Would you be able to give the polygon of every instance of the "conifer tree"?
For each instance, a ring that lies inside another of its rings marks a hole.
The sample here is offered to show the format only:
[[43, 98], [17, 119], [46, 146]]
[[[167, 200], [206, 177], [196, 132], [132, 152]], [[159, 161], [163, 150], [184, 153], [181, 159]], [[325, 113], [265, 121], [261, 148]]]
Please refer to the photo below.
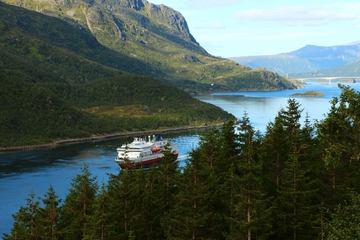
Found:
[[159, 165], [152, 165], [149, 170], [143, 171], [144, 180], [143, 178], [143, 187], [141, 197], [139, 203], [140, 210], [141, 214], [137, 218], [136, 224], [136, 229], [133, 229], [136, 234], [136, 237], [140, 239], [164, 239], [164, 232], [161, 226], [161, 220], [164, 215], [163, 207], [163, 200], [162, 195], [163, 193], [158, 180], [159, 169]]
[[276, 117], [274, 123], [268, 123], [267, 129], [265, 133], [263, 142], [260, 148], [260, 156], [262, 164], [263, 193], [268, 201], [269, 205], [267, 207], [270, 211], [267, 222], [271, 227], [269, 233], [268, 231], [269, 236], [275, 239], [280, 227], [279, 220], [277, 212], [279, 211], [280, 205], [279, 190], [280, 186], [283, 176], [283, 170], [285, 161], [287, 157], [287, 153], [286, 152], [288, 148], [286, 140], [286, 134], [284, 129], [278, 117]]
[[166, 146], [163, 152], [165, 156], [161, 159], [161, 163], [158, 167], [157, 176], [157, 197], [160, 201], [159, 200], [160, 205], [158, 207], [160, 215], [157, 216], [156, 223], [157, 224], [162, 227], [162, 231], [159, 230], [163, 239], [165, 236], [166, 232], [169, 227], [168, 217], [175, 204], [175, 197], [178, 191], [178, 187], [177, 185], [180, 173], [179, 164], [173, 152]]
[[259, 156], [259, 149], [262, 137], [260, 133], [255, 131], [251, 125], [247, 113], [245, 113], [238, 128], [238, 137], [240, 148], [240, 153], [237, 159], [237, 171], [235, 176], [236, 202], [231, 211], [236, 213], [231, 217], [229, 239], [250, 239], [261, 238], [266, 229], [266, 223], [262, 221], [266, 215], [264, 199], [262, 192], [261, 164]]
[[172, 208], [174, 203], [174, 199], [173, 199], [176, 194], [178, 190], [176, 184], [178, 180], [180, 174], [179, 163], [176, 157], [172, 151], [166, 146], [163, 152], [165, 156], [161, 159], [161, 163], [158, 167], [158, 184], [160, 185], [161, 195], [163, 210], [165, 213], [169, 212]]
[[323, 196], [324, 190], [324, 185], [323, 181], [324, 177], [324, 163], [321, 159], [321, 151], [318, 139], [315, 133], [316, 131], [314, 124], [310, 124], [309, 116], [307, 113], [305, 120], [300, 132], [300, 136], [303, 150], [301, 152], [299, 157], [301, 165], [302, 166], [306, 166], [305, 171], [306, 184], [301, 188], [307, 192], [308, 211], [309, 221], [309, 226], [311, 226], [306, 233], [307, 234], [315, 237], [316, 236], [320, 237], [324, 235], [324, 231], [325, 211]]
[[219, 134], [219, 139], [218, 139], [216, 144], [218, 144], [219, 150], [218, 159], [216, 162], [217, 174], [222, 178], [222, 182], [225, 176], [226, 178], [226, 174], [225, 174], [228, 170], [229, 166], [233, 163], [237, 161], [237, 157], [238, 157], [241, 149], [240, 149], [238, 136], [235, 132], [235, 129], [233, 121], [229, 121], [225, 123], [224, 123]]
[[284, 173], [284, 178], [279, 190], [279, 193], [281, 201], [281, 208], [278, 213], [280, 218], [281, 232], [283, 232], [285, 237], [293, 239], [314, 238], [317, 234], [315, 230], [317, 228], [316, 215], [318, 209], [318, 205], [316, 201], [317, 195], [315, 182], [310, 177], [309, 170], [305, 165], [308, 163], [303, 161], [301, 153], [297, 153], [297, 150], [293, 149], [294, 153], [290, 155], [288, 161], [285, 162]]
[[214, 191], [212, 195], [216, 209], [216, 215], [219, 222], [217, 228], [222, 232], [225, 237], [229, 232], [229, 225], [227, 221], [228, 217], [233, 213], [231, 208], [234, 204], [236, 181], [235, 179], [237, 174], [236, 163], [239, 152], [239, 145], [233, 121], [228, 121], [222, 125], [221, 129], [214, 129], [206, 134], [203, 135], [202, 140], [198, 149], [201, 149], [200, 158], [205, 159], [209, 156], [208, 166], [210, 171], [210, 175], [211, 181], [215, 181]]
[[110, 204], [110, 201], [107, 189], [104, 183], [103, 183], [101, 187], [99, 195], [97, 196], [93, 205], [94, 211], [93, 215], [89, 218], [91, 218], [92, 226], [91, 232], [90, 234], [92, 238], [97, 239], [106, 239], [109, 237], [110, 233], [109, 227], [110, 223], [108, 221], [108, 215], [113, 211], [109, 208]]
[[[231, 218], [233, 213], [232, 208], [235, 204], [235, 197], [236, 185], [238, 184], [237, 179], [239, 172], [237, 167], [240, 150], [239, 141], [237, 134], [235, 133], [235, 129], [233, 121], [229, 121], [223, 125], [219, 134], [219, 138], [218, 142], [219, 148], [218, 160], [216, 161], [217, 165], [217, 175], [219, 179], [219, 188], [218, 190], [219, 198], [222, 199], [222, 204], [221, 208], [224, 215]], [[227, 225], [225, 233], [229, 231], [229, 227]]]
[[96, 181], [96, 177], [92, 177], [87, 165], [83, 165], [85, 166], [81, 170], [83, 174], [77, 174], [75, 178], [72, 180], [68, 195], [66, 197], [63, 205], [61, 206], [60, 213], [59, 229], [61, 233], [62, 238], [69, 239], [83, 239], [89, 237], [88, 235], [90, 235], [92, 226], [91, 217], [94, 213], [93, 204], [95, 200], [98, 190], [98, 186]]
[[39, 228], [40, 232], [39, 239], [50, 240], [58, 239], [58, 235], [59, 233], [57, 227], [58, 229], [59, 215], [59, 204], [61, 203], [61, 199], [56, 195], [54, 188], [50, 185], [48, 192], [47, 192], [42, 200], [44, 207], [39, 208], [38, 212], [39, 218]]
[[[205, 239], [211, 237], [214, 225], [211, 224], [214, 217], [214, 212], [216, 212], [212, 205], [213, 184], [208, 177], [210, 174], [210, 169], [208, 165], [202, 165], [198, 161], [194, 161], [190, 165], [190, 161], [185, 168], [180, 181], [179, 182], [179, 192], [176, 196], [175, 200], [176, 200], [174, 208], [170, 214], [170, 225], [167, 231], [167, 239]], [[196, 159], [198, 152], [194, 152], [190, 155], [192, 159]]]
[[350, 240], [359, 238], [360, 230], [360, 197], [358, 193], [350, 192], [350, 200], [338, 205], [331, 213], [331, 219], [326, 225], [326, 239], [333, 240]]
[[4, 234], [3, 239], [8, 240], [24, 239], [33, 240], [40, 239], [40, 235], [41, 233], [39, 227], [38, 219], [39, 201], [35, 200], [35, 194], [32, 192], [26, 200], [26, 205], [21, 207], [17, 213], [13, 215], [15, 221], [10, 234]]
[[[115, 193], [119, 200], [127, 200], [115, 203], [117, 208], [121, 208], [120, 205], [124, 204], [129, 207], [117, 212], [125, 215], [129, 218], [126, 224], [127, 226], [131, 225], [131, 229], [125, 230], [121, 236], [131, 236], [137, 239], [165, 239], [164, 230], [162, 225], [167, 226], [166, 215], [170, 210], [174, 203], [173, 199], [176, 187], [175, 180], [179, 174], [178, 163], [173, 152], [171, 152], [169, 146], [165, 146], [160, 164], [154, 164], [148, 169], [138, 169], [136, 170], [129, 166], [128, 168], [122, 169], [120, 175], [113, 179], [113, 183], [114, 189], [119, 188], [118, 192], [122, 192], [122, 194]], [[117, 179], [122, 181], [115, 183]]]
[[326, 208], [332, 209], [339, 203], [347, 199], [348, 191], [350, 189], [360, 192], [360, 188], [358, 183], [360, 180], [360, 176], [359, 172], [360, 168], [360, 151], [359, 147], [360, 141], [359, 137], [360, 133], [360, 93], [355, 91], [349, 87], [339, 85], [342, 91], [339, 98], [335, 97], [332, 99], [330, 111], [324, 119], [317, 124], [317, 134], [321, 145], [322, 157], [325, 165], [324, 192], [324, 196]]
[[145, 180], [143, 169], [137, 169], [134, 167], [129, 166], [120, 170], [119, 174], [115, 175], [110, 175], [108, 186], [109, 209], [112, 211], [107, 216], [109, 239], [128, 239], [131, 237], [140, 238], [143, 227], [141, 219], [141, 214]]
[[[307, 120], [302, 130], [300, 122], [301, 115], [300, 104], [293, 99], [289, 99], [287, 108], [280, 110], [273, 126], [273, 132], [268, 132], [265, 138], [263, 151], [264, 171], [268, 171], [265, 181], [267, 185], [266, 193], [274, 199], [273, 214], [273, 226], [274, 236], [279, 239], [288, 238], [296, 239], [299, 238], [309, 237], [313, 234], [315, 214], [316, 204], [315, 200], [318, 196], [316, 190], [318, 186], [313, 178], [312, 173], [314, 165], [314, 156], [312, 136], [312, 129]], [[275, 155], [271, 153], [275, 153], [276, 164], [269, 164], [267, 156]], [[271, 145], [265, 140], [275, 140]], [[277, 171], [274, 177], [271, 171]]]
[[316, 157], [318, 156], [315, 150], [316, 143], [313, 137], [314, 132], [307, 115], [303, 127], [300, 126], [300, 119], [302, 110], [299, 109], [300, 104], [294, 100], [289, 100], [288, 111], [283, 113], [291, 118], [296, 120], [289, 123], [295, 126], [289, 134], [291, 138], [290, 141], [289, 156], [285, 164], [284, 173], [284, 180], [280, 190], [281, 192], [284, 209], [289, 209], [290, 215], [284, 211], [285, 215], [283, 216], [288, 225], [289, 232], [293, 239], [314, 238], [318, 236], [316, 230], [319, 226], [318, 214], [320, 210], [319, 193], [319, 186], [316, 175], [319, 170]]
[[176, 196], [174, 209], [171, 211], [169, 220], [170, 224], [167, 230], [167, 238], [194, 239], [222, 239], [225, 222], [222, 204], [222, 199], [219, 198], [222, 184], [219, 181], [218, 171], [216, 167], [219, 166], [216, 161], [219, 161], [219, 146], [221, 145], [219, 141], [219, 130], [214, 128], [202, 135], [198, 149], [191, 151], [178, 185], [179, 191]]

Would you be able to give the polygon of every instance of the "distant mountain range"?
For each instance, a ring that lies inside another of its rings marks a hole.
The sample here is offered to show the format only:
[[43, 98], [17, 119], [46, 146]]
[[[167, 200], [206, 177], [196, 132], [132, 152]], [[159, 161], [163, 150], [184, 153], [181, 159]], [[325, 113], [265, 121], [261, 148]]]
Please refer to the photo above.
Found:
[[240, 57], [231, 57], [230, 59], [252, 68], [265, 68], [269, 70], [274, 71], [283, 76], [287, 75], [294, 77], [329, 76], [360, 76], [360, 41], [348, 44], [328, 47], [320, 46], [308, 45], [295, 51], [287, 53], [282, 53], [275, 55], [252, 56]]

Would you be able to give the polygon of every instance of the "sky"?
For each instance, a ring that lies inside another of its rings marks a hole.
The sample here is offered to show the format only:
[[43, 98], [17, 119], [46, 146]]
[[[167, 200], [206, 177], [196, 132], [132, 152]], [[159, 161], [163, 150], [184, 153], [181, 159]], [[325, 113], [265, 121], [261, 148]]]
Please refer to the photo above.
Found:
[[147, 0], [155, 4], [163, 4], [181, 13], [185, 18], [191, 33], [200, 45], [212, 55], [226, 58], [235, 57], [261, 55], [268, 55], [291, 52], [308, 45], [327, 46], [334, 46], [347, 44], [360, 41], [360, 1], [355, 0], [257, 0]]

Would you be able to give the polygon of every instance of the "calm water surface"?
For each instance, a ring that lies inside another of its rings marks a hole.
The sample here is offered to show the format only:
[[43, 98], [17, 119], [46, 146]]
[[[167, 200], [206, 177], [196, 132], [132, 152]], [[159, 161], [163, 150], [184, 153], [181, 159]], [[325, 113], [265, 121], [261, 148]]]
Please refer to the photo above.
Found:
[[[43, 197], [51, 184], [59, 197], [64, 199], [70, 187], [71, 181], [84, 165], [88, 165], [92, 174], [97, 177], [99, 183], [108, 181], [108, 174], [118, 174], [119, 168], [114, 161], [116, 154], [116, 148], [127, 141], [132, 141], [132, 138], [120, 138], [106, 141], [76, 144], [50, 149], [35, 150], [9, 153], [0, 153], [0, 237], [5, 233], [9, 233], [13, 223], [12, 214], [16, 213], [22, 205], [26, 203], [25, 199], [32, 191], [38, 197]], [[309, 91], [318, 91], [324, 93], [325, 97], [313, 98], [297, 97], [296, 99], [304, 110], [303, 115], [307, 113], [312, 121], [323, 118], [330, 106], [329, 102], [333, 96], [339, 96], [340, 92], [336, 83], [309, 82], [304, 89], [276, 92], [252, 92], [218, 93], [196, 97], [200, 100], [214, 104], [231, 113], [240, 119], [246, 110], [254, 128], [264, 131], [268, 123], [273, 120], [280, 108], [285, 108], [289, 99], [293, 93]], [[180, 165], [184, 165], [187, 153], [197, 146], [201, 131], [192, 131], [184, 133], [168, 134], [163, 135], [179, 147], [179, 153]], [[350, 85], [356, 90], [360, 91], [360, 83]]]
[[[80, 172], [82, 167], [87, 164], [93, 176], [96, 176], [99, 183], [107, 182], [109, 174], [118, 174], [119, 168], [115, 160], [116, 154], [116, 148], [124, 143], [134, 140], [131, 138], [121, 138], [104, 141], [68, 145], [56, 148], [7, 153], [0, 153], [0, 240], [4, 233], [9, 233], [13, 223], [12, 214], [16, 213], [20, 207], [26, 204], [26, 199], [32, 191], [38, 197], [42, 198], [49, 188], [51, 184], [60, 198], [65, 199], [67, 193], [72, 179]], [[187, 152], [196, 147], [201, 131], [194, 131], [184, 133], [166, 134], [162, 135], [178, 146], [180, 165], [184, 165]]]
[[[320, 120], [324, 118], [324, 114], [328, 112], [330, 105], [329, 101], [335, 96], [339, 96], [341, 91], [338, 87], [338, 82], [325, 82], [307, 81], [304, 89], [289, 90], [285, 91], [261, 92], [245, 92], [223, 93], [217, 93], [196, 97], [200, 100], [214, 104], [231, 113], [241, 120], [246, 110], [252, 124], [257, 130], [264, 131], [268, 123], [273, 121], [278, 112], [282, 108], [286, 108], [288, 99], [291, 98], [295, 98], [301, 105], [300, 109], [303, 109], [303, 122], [307, 113], [310, 119], [313, 123], [315, 119]], [[293, 97], [292, 94], [297, 93], [303, 93], [307, 91], [317, 91], [326, 95], [323, 97]], [[349, 81], [345, 81], [340, 84], [349, 85], [357, 91], [360, 91], [360, 83], [350, 84]]]

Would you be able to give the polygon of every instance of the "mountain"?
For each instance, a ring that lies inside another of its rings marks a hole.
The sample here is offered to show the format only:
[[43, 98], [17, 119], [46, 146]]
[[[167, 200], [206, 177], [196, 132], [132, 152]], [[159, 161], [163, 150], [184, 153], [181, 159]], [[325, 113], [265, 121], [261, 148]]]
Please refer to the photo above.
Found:
[[[138, 59], [122, 54], [103, 46], [87, 29], [68, 24], [62, 20], [0, 2], [0, 147], [23, 146], [50, 143], [54, 141], [72, 138], [91, 138], [108, 134], [155, 130], [216, 124], [236, 118], [232, 115], [215, 106], [197, 100], [184, 91], [149, 76], [158, 74], [152, 66]], [[140, 76], [136, 71], [148, 76]]]
[[[106, 47], [108, 52], [111, 50], [121, 55], [110, 54], [114, 59], [108, 59], [101, 57], [99, 52], [96, 59], [89, 50], [83, 50], [82, 54], [90, 60], [100, 62], [104, 65], [119, 70], [153, 77], [189, 92], [227, 91], [250, 90], [276, 90], [296, 88], [296, 85], [275, 73], [262, 69], [253, 69], [237, 64], [233, 61], [212, 56], [198, 44], [190, 32], [185, 19], [180, 13], [164, 5], [156, 5], [144, 0], [79, 0], [75, 1], [69, 0], [3, 0], [5, 3], [36, 11], [62, 20], [70, 24], [68, 28], [75, 28], [92, 35], [92, 41], [96, 40], [101, 46]], [[68, 31], [68, 29], [61, 29], [58, 34], [51, 37], [52, 44], [63, 44], [62, 32]], [[47, 25], [33, 34], [41, 36], [43, 31], [51, 30], [52, 25]], [[25, 22], [23, 30], [28, 31], [32, 30], [31, 22]]]
[[262, 67], [276, 72], [281, 75], [296, 73], [303, 73], [317, 71], [323, 69], [328, 69], [342, 66], [356, 62], [360, 57], [360, 42], [355, 42], [350, 44], [326, 47], [320, 46], [308, 45], [295, 51], [287, 53], [283, 53], [275, 55], [254, 56], [242, 57], [235, 57], [229, 58], [239, 63], [254, 68]]
[[360, 76], [360, 58], [354, 62], [343, 65], [343, 66], [326, 69], [315, 70], [311, 72], [289, 74], [288, 76], [292, 78], [310, 78], [317, 77], [321, 78], [332, 77], [351, 78], [357, 78], [357, 80]]

